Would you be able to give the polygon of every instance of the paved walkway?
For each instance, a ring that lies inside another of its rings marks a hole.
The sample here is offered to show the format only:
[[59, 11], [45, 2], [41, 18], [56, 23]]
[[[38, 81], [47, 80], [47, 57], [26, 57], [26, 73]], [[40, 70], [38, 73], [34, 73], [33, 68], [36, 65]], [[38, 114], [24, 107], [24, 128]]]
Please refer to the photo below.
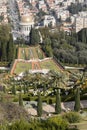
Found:
[[[69, 108], [70, 110], [74, 110], [74, 101], [70, 101], [72, 102], [64, 102], [64, 104], [65, 108]], [[83, 108], [87, 108], [87, 100], [82, 100], [81, 103], [81, 107]]]
[[85, 121], [81, 123], [76, 123], [70, 124], [70, 126], [71, 128], [75, 127], [79, 130], [87, 130], [87, 121]]

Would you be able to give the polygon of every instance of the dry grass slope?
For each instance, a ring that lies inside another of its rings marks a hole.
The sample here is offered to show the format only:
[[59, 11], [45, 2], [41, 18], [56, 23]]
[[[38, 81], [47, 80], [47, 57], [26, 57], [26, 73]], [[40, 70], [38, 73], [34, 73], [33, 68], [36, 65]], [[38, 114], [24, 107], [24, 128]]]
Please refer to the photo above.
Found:
[[29, 120], [29, 115], [28, 114], [23, 107], [21, 107], [12, 103], [0, 103], [0, 123], [6, 120], [10, 122], [14, 120], [23, 118], [27, 120]]

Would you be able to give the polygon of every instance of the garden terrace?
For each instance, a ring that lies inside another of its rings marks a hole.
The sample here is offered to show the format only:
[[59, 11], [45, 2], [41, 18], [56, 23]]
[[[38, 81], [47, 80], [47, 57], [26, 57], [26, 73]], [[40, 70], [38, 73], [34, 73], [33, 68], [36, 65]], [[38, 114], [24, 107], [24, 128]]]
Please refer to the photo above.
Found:
[[44, 70], [45, 72], [47, 70], [48, 73], [48, 70], [53, 70], [58, 72], [62, 72], [62, 69], [55, 63], [57, 62], [53, 62], [55, 61], [51, 58], [46, 58], [41, 60], [40, 59], [36, 60], [24, 60], [20, 59], [16, 60], [16, 63], [14, 69], [13, 68], [13, 73], [18, 74], [22, 73], [20, 72], [31, 71], [35, 71], [36, 69], [36, 72], [41, 72], [42, 70], [42, 74]]
[[15, 60], [13, 66], [11, 70], [11, 74], [15, 74], [19, 75], [21, 73], [25, 73], [23, 72], [27, 71], [31, 73], [46, 73], [50, 71], [51, 70], [59, 72], [63, 72], [63, 69], [61, 65], [57, 63], [54, 59], [50, 57], [51, 58], [46, 58], [45, 54], [44, 53], [41, 49], [40, 46], [34, 46], [36, 47], [31, 46], [33, 47], [19, 47], [18, 54], [18, 59]]
[[18, 59], [30, 60], [31, 59], [41, 59], [45, 58], [45, 56], [41, 49], [40, 50], [40, 46], [37, 46], [35, 47], [21, 48], [19, 48], [18, 55]]
[[12, 73], [19, 74], [22, 72], [24, 72], [32, 69], [32, 67], [31, 62], [29, 62], [17, 61], [16, 65], [14, 69], [14, 72]]

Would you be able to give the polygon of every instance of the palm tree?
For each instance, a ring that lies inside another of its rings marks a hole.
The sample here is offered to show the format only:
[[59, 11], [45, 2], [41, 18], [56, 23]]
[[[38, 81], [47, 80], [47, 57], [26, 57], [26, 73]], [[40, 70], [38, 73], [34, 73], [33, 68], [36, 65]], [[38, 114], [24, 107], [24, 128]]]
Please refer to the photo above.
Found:
[[68, 89], [66, 87], [66, 83], [65, 83], [63, 75], [61, 73], [51, 72], [51, 81], [53, 82], [54, 86], [54, 88], [59, 89], [57, 88], [62, 89]]
[[74, 89], [78, 87], [82, 88], [82, 86], [84, 86], [86, 82], [86, 74], [85, 76], [87, 69], [86, 67], [83, 69], [78, 73], [77, 74], [70, 71], [69, 70], [70, 76], [70, 82], [74, 82], [70, 84], [69, 87], [73, 87]]
[[[87, 84], [87, 82], [86, 82], [87, 80], [86, 80], [86, 71], [87, 71], [87, 67], [86, 67], [80, 71], [80, 73], [76, 74], [76, 73], [72, 73], [72, 72], [70, 72], [71, 76], [70, 80], [71, 82], [74, 82], [70, 84], [69, 87], [71, 87], [72, 90], [73, 90], [73, 92], [75, 92], [75, 106], [74, 106], [75, 111], [79, 111], [80, 110], [80, 91], [81, 91], [81, 93], [83, 93], [86, 92], [84, 91], [84, 87], [86, 87]], [[85, 86], [83, 87], [83, 86]], [[84, 92], [83, 91], [84, 91]], [[72, 95], [73, 96], [73, 95]]]

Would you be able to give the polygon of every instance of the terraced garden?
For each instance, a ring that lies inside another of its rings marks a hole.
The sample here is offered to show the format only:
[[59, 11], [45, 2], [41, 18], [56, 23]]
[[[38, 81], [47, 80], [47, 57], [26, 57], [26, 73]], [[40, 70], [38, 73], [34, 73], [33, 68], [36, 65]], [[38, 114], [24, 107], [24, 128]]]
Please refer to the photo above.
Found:
[[39, 46], [35, 47], [23, 48], [19, 48], [18, 55], [18, 59], [30, 60], [31, 59], [44, 59], [45, 57], [44, 53], [42, 51]]
[[40, 70], [44, 69], [53, 70], [59, 72], [61, 72], [61, 70], [59, 66], [52, 60], [54, 59], [45, 59], [47, 60], [43, 60], [39, 61], [40, 60], [36, 61], [32, 60], [31, 62], [27, 62], [26, 60], [26, 62], [22, 61], [17, 61], [16, 66], [14, 69], [14, 73], [17, 74], [21, 74], [19, 73], [31, 70]]
[[15, 73], [16, 74], [21, 74], [19, 73], [31, 70], [44, 70], [42, 69], [53, 70], [59, 72], [63, 71], [62, 70], [61, 66], [56, 63], [52, 58], [46, 58], [43, 52], [40, 47], [41, 46], [37, 46], [35, 47], [19, 48], [18, 54], [18, 58], [13, 66], [11, 73], [11, 74]]

